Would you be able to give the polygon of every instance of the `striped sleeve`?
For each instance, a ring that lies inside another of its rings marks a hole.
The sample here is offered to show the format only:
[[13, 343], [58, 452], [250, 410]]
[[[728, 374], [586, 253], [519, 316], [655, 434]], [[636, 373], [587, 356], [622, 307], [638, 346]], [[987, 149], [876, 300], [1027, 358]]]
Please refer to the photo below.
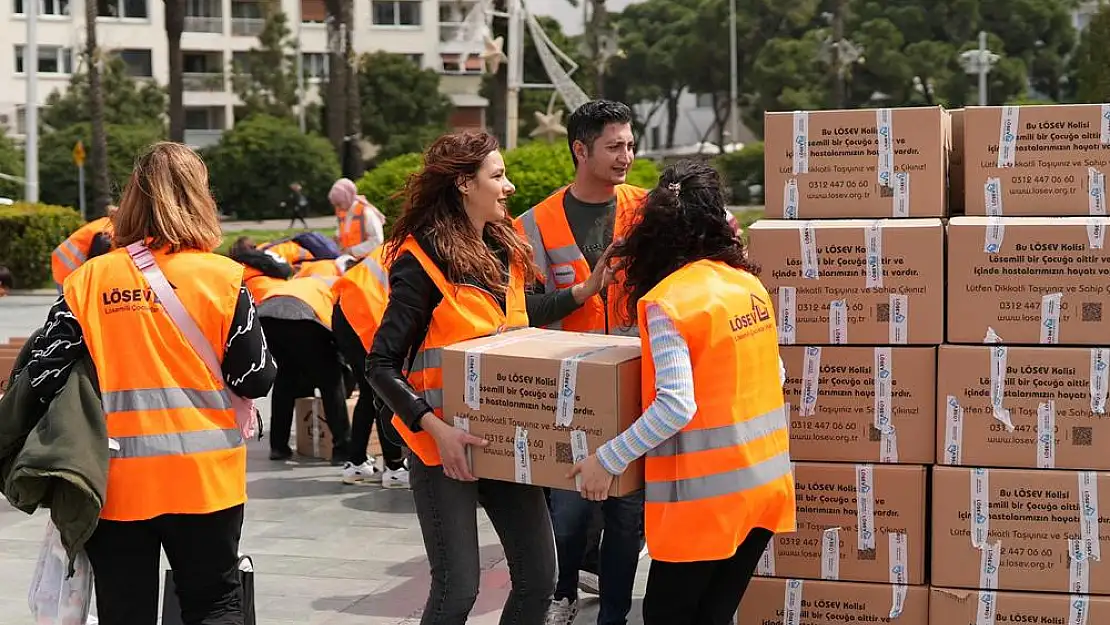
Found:
[[676, 434], [692, 420], [697, 408], [695, 401], [692, 366], [688, 346], [672, 321], [660, 307], [650, 303], [646, 308], [648, 337], [653, 361], [656, 366], [655, 378], [656, 397], [636, 422], [626, 431], [597, 449], [597, 456], [604, 469], [614, 475], [620, 475], [634, 461]]

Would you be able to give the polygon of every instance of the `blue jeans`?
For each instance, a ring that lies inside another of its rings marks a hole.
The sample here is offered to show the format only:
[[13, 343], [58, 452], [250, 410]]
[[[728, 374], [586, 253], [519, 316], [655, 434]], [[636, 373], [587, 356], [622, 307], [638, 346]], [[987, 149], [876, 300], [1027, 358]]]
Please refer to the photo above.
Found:
[[576, 600], [579, 572], [587, 545], [588, 530], [593, 511], [600, 506], [604, 519], [604, 526], [599, 553], [599, 577], [600, 605], [598, 625], [626, 625], [632, 602], [632, 595], [641, 547], [644, 509], [643, 490], [624, 497], [607, 499], [603, 502], [593, 502], [583, 499], [579, 492], [552, 489], [550, 498], [559, 572], [554, 597], [555, 601], [566, 599]]

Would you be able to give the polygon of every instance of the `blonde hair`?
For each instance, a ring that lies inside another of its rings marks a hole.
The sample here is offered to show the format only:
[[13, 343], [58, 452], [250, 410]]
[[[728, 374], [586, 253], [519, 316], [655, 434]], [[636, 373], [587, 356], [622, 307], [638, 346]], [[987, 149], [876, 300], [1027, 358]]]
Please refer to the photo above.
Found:
[[210, 252], [218, 247], [223, 237], [215, 203], [210, 193], [207, 167], [195, 151], [182, 144], [170, 142], [160, 142], [152, 145], [138, 158], [116, 213], [112, 217], [114, 229], [113, 242], [116, 247], [123, 247], [137, 241], [144, 241], [153, 249], [167, 249], [170, 253], [188, 249]]

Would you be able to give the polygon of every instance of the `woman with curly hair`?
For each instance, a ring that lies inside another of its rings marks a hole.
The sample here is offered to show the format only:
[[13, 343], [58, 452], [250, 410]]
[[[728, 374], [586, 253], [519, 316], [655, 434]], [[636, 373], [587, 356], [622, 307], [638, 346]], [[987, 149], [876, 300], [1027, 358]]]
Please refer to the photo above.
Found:
[[423, 170], [408, 180], [404, 213], [395, 225], [383, 255], [389, 270], [389, 298], [367, 360], [369, 384], [394, 414], [392, 422], [412, 453], [409, 479], [431, 569], [431, 586], [421, 625], [464, 625], [477, 597], [480, 569], [476, 507], [484, 507], [505, 549], [512, 586], [500, 620], [501, 625], [538, 625], [542, 623], [554, 588], [555, 560], [553, 532], [542, 487], [475, 478], [468, 469], [467, 446], [488, 444], [444, 419], [441, 357], [444, 346], [533, 324], [544, 325], [557, 321], [605, 287], [612, 274], [603, 269], [570, 289], [529, 297], [523, 289], [537, 278], [530, 245], [513, 229], [506, 203], [514, 192], [495, 138], [482, 132], [444, 135], [427, 148]]
[[629, 318], [638, 322], [642, 344], [644, 413], [632, 426], [574, 467], [572, 475], [581, 474], [583, 497], [604, 500], [613, 479], [641, 456], [645, 456], [645, 535], [652, 561], [643, 607], [644, 625], [725, 625], [731, 622], [759, 559], [773, 534], [795, 530], [795, 501], [775, 318], [768, 293], [756, 276], [759, 270], [747, 260], [744, 246], [728, 222], [718, 175], [709, 165], [685, 160], [664, 170], [658, 187], [649, 194], [639, 219], [612, 254], [624, 274], [624, 296]]

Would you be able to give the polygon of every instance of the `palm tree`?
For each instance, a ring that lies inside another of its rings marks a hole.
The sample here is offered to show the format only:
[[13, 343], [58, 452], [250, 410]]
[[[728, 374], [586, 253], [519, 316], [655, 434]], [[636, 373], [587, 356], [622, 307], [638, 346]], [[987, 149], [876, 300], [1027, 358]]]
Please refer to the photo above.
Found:
[[181, 46], [181, 39], [184, 28], [186, 9], [186, 0], [164, 0], [165, 10], [165, 29], [168, 43], [169, 67], [169, 107], [170, 141], [184, 142], [183, 74], [183, 58]]
[[92, 138], [91, 152], [93, 200], [91, 216], [107, 215], [107, 208], [111, 201], [108, 170], [107, 143], [104, 116], [104, 106], [100, 72], [100, 52], [98, 48], [97, 33], [98, 1], [86, 0], [86, 48], [85, 53], [87, 65], [89, 86], [88, 91]]

